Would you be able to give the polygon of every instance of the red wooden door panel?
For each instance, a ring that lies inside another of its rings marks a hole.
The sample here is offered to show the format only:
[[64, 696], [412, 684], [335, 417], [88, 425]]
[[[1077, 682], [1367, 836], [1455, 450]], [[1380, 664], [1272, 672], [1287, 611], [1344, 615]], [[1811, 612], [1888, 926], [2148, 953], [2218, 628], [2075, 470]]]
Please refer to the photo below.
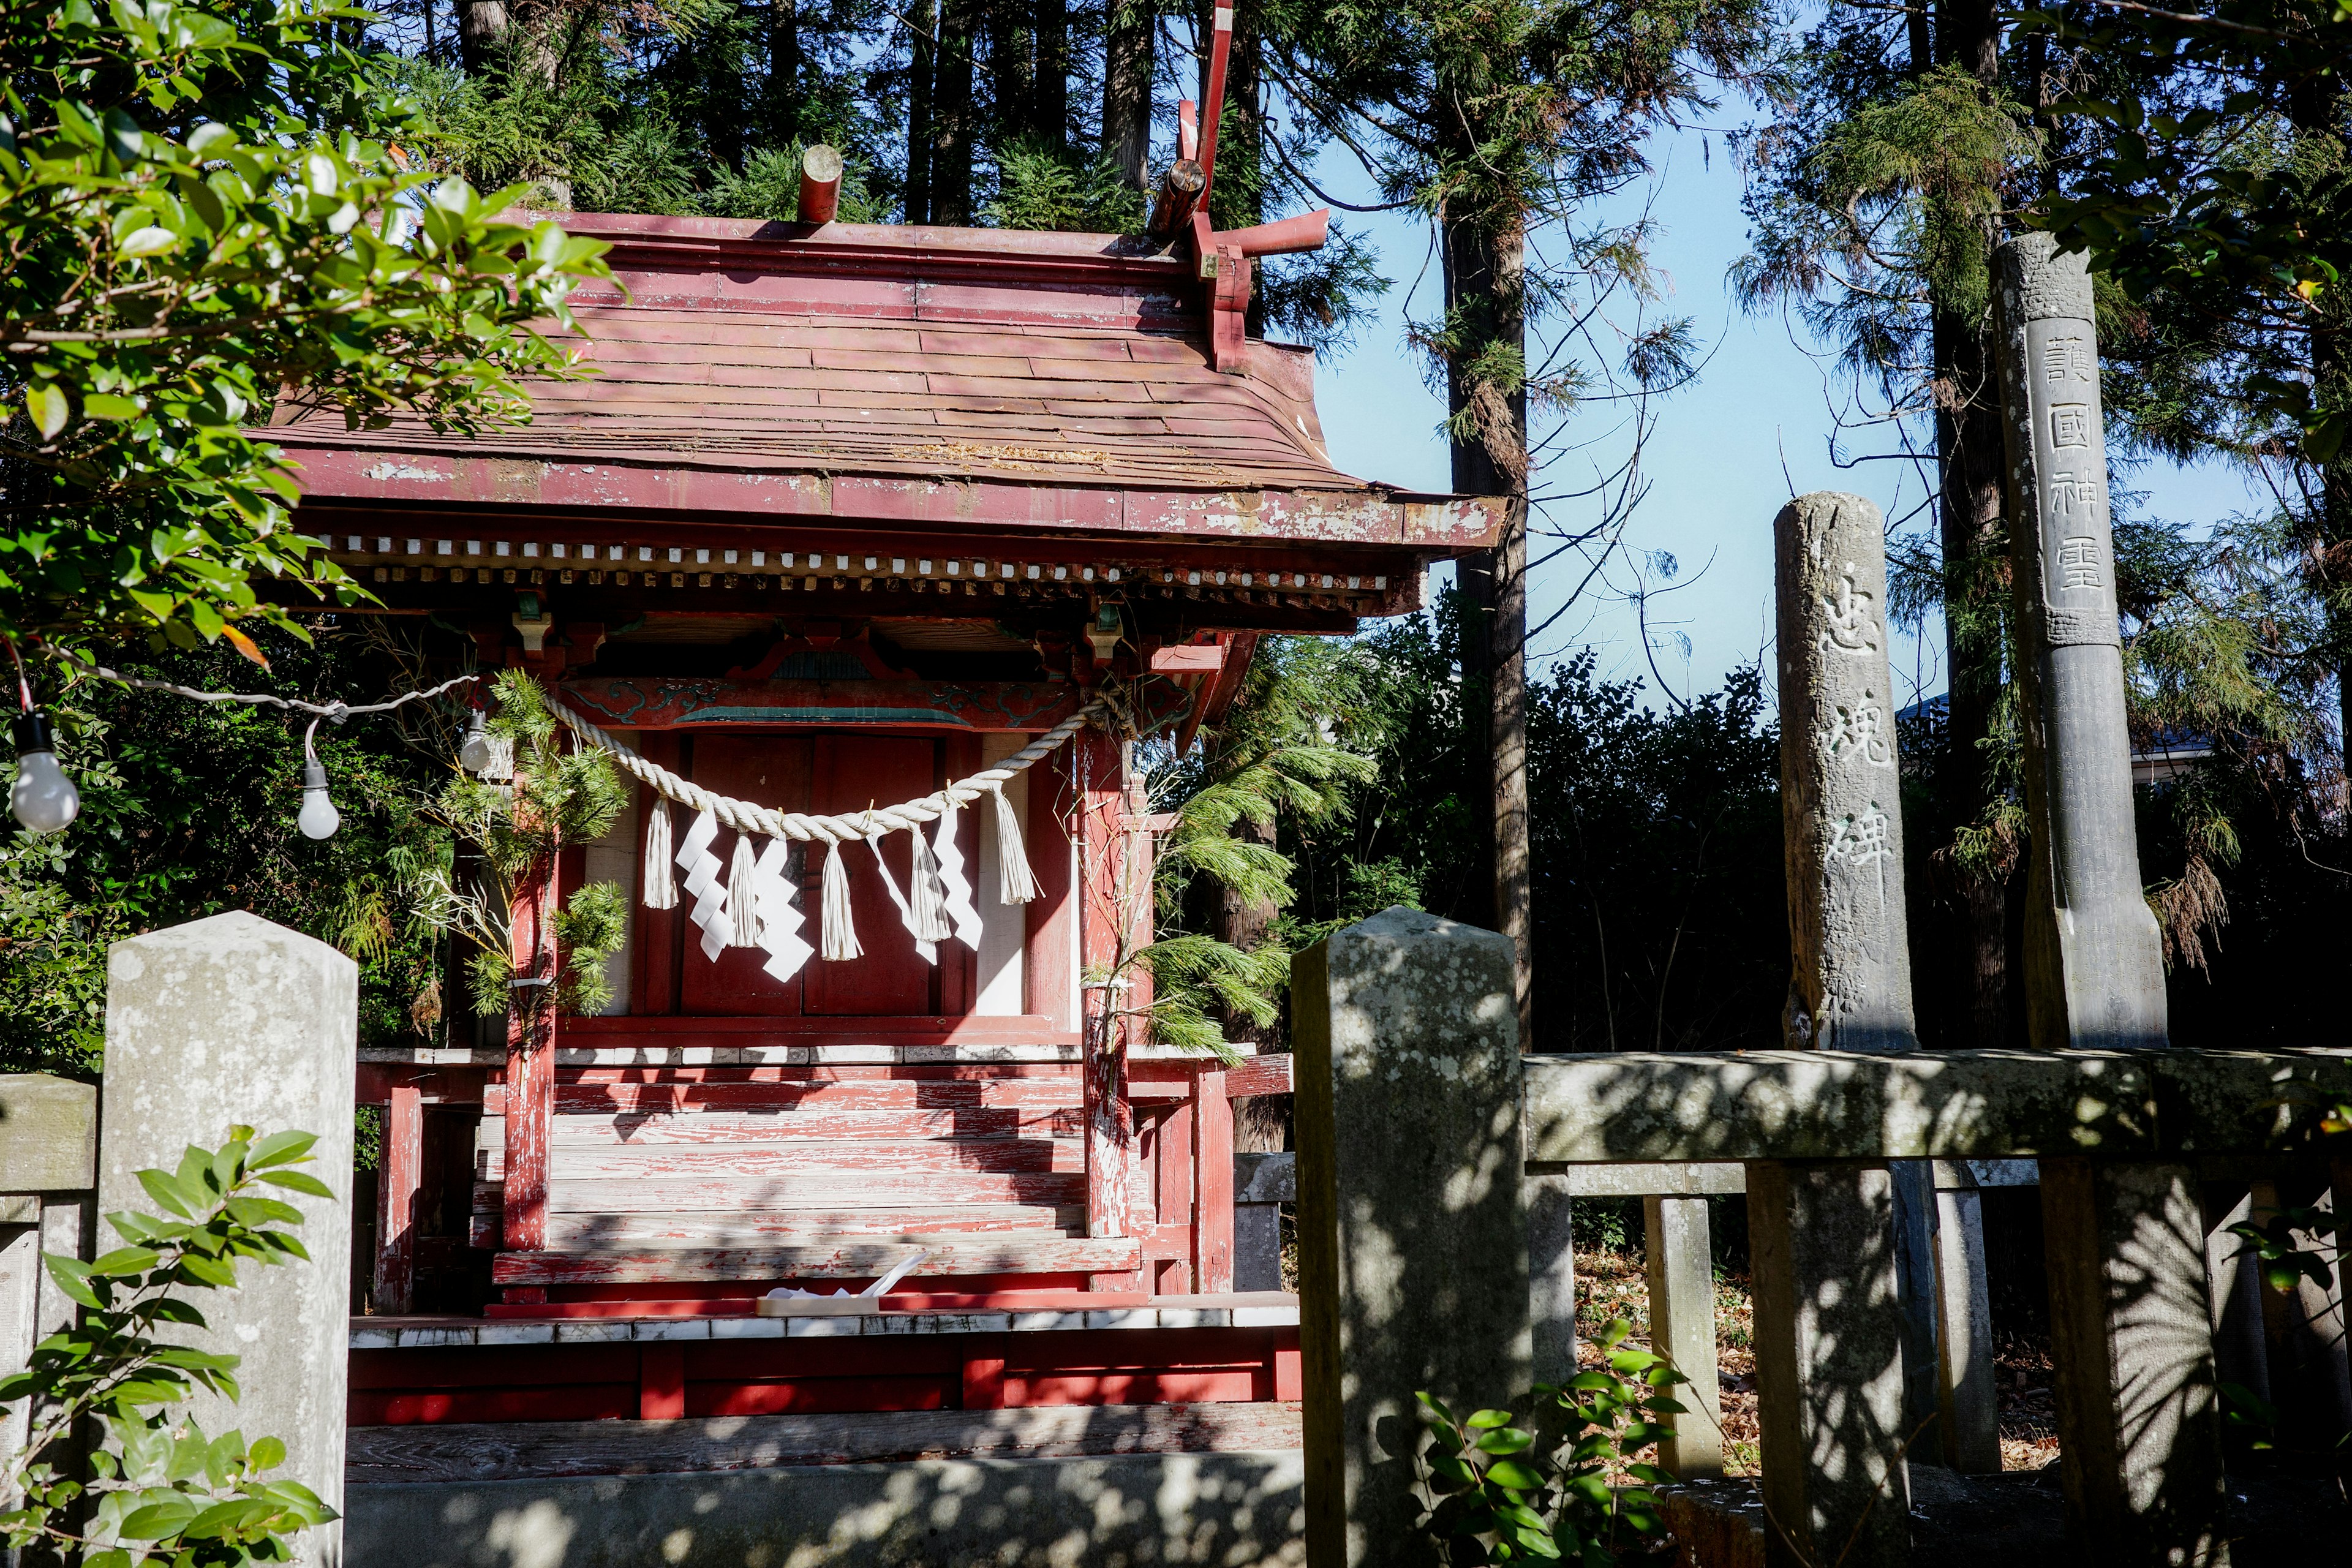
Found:
[[[814, 957], [804, 968], [803, 1011], [811, 1016], [922, 1016], [936, 1011], [933, 966], [919, 953], [875, 865], [874, 851], [863, 843], [845, 843], [841, 849], [849, 876], [855, 928], [864, 956], [838, 963]], [[940, 787], [940, 745], [934, 740], [835, 735], [816, 738], [813, 761], [812, 813], [850, 813], [919, 798]], [[909, 885], [910, 847], [905, 833], [894, 833], [882, 839], [882, 853], [902, 894]], [[803, 906], [814, 914], [821, 907], [822, 846], [809, 846]]]
[[[808, 810], [814, 742], [806, 736], [699, 734], [691, 738], [691, 778], [707, 789], [782, 811]], [[712, 963], [701, 951], [698, 930], [688, 928], [682, 953], [681, 1013], [691, 1016], [793, 1016], [803, 1011], [803, 973], [781, 983], [766, 973], [767, 953], [759, 949], [728, 948]], [[723, 867], [730, 866], [736, 835], [723, 826], [712, 847]], [[674, 827], [681, 839], [690, 819], [681, 814]], [[803, 913], [814, 921], [815, 904], [803, 900]], [[754, 851], [766, 848], [766, 840], [754, 837]], [[814, 924], [803, 927], [803, 935], [814, 942]]]

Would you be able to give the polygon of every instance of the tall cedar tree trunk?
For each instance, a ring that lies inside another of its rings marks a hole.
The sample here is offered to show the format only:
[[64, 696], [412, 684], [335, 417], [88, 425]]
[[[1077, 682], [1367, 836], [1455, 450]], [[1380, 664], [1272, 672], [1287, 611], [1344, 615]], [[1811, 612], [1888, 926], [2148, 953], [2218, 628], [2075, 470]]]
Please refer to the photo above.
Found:
[[982, 0], [994, 136], [990, 144], [997, 146], [1033, 131], [1036, 85], [1032, 9], [1026, 0]]
[[1526, 770], [1525, 584], [1528, 482], [1527, 401], [1523, 385], [1505, 391], [1467, 373], [1488, 347], [1500, 342], [1523, 353], [1525, 338], [1524, 234], [1516, 225], [1444, 216], [1440, 233], [1449, 329], [1455, 339], [1447, 364], [1449, 414], [1473, 413], [1475, 429], [1452, 440], [1452, 481], [1456, 493], [1506, 498], [1507, 514], [1496, 548], [1462, 558], [1456, 566], [1465, 599], [1461, 657], [1465, 706], [1465, 801], [1482, 842], [1474, 863], [1492, 868], [1484, 886], [1474, 877], [1464, 917], [1504, 932], [1513, 942], [1517, 961], [1517, 1004], [1521, 1049], [1532, 1049], [1529, 823]]
[[[1931, 321], [1936, 373], [1936, 433], [1941, 476], [1940, 521], [1945, 575], [1948, 721], [1943, 788], [1957, 825], [1976, 822], [1991, 796], [1982, 741], [1990, 734], [2003, 676], [2005, 581], [2002, 576], [2003, 441], [1990, 320], [1959, 316], [1937, 304]], [[1969, 1022], [1964, 1037], [1949, 1044], [1993, 1049], [2007, 1043], [2009, 1012], [2005, 877], [1954, 868], [1967, 939], [1960, 946]], [[1990, 89], [1999, 82], [1999, 26], [1988, 0], [1944, 0], [1937, 16], [1945, 61], [1960, 64]], [[1987, 254], [1999, 234], [1988, 230]]]
[[796, 0], [769, 0], [768, 34], [768, 74], [764, 116], [773, 142], [785, 144], [798, 137], [801, 98], [799, 84], [802, 64]]
[[[2340, 289], [2330, 289], [2321, 296], [2318, 317], [2312, 332], [2310, 361], [2315, 399], [2323, 405], [2352, 398], [2352, 312], [2347, 312]], [[2352, 448], [2318, 468], [2315, 535], [2323, 547], [2352, 545]], [[2299, 135], [2312, 137], [2337, 135], [2336, 110], [2343, 78], [2340, 72], [2297, 80], [2288, 94], [2288, 115]], [[2352, 608], [2336, 608], [2329, 614], [2329, 636], [2337, 664], [2340, 743], [2348, 772], [2352, 770]], [[2329, 585], [2335, 595], [2352, 596], [2352, 562], [2331, 561]]]
[[977, 0], [941, 0], [932, 99], [930, 222], [966, 227], [971, 223], [974, 110], [972, 8]]
[[910, 55], [906, 164], [905, 221], [909, 225], [924, 225], [932, 221], [933, 83], [935, 65], [937, 16], [933, 0], [915, 0], [909, 10]]
[[1068, 72], [1069, 68], [1067, 0], [1034, 0], [1035, 79], [1033, 131], [1042, 144], [1057, 154], [1067, 149], [1069, 125]]
[[[1288, 1097], [1251, 1097], [1234, 1105], [1234, 1147], [1236, 1152], [1278, 1152], [1285, 1145], [1285, 1127], [1289, 1107]], [[1277, 912], [1272, 900], [1250, 900], [1230, 888], [1219, 888], [1215, 919], [1217, 938], [1244, 952], [1254, 952], [1263, 943]], [[1228, 1040], [1267, 1046], [1276, 1031], [1261, 1027], [1245, 1015], [1229, 1011], [1222, 1017], [1222, 1029]], [[1262, 826], [1244, 819], [1234, 826], [1234, 836], [1272, 848], [1276, 836], [1273, 824]]]
[[1107, 9], [1101, 146], [1114, 159], [1123, 183], [1140, 188], [1147, 186], [1155, 58], [1156, 19], [1151, 0], [1110, 0]]
[[457, 0], [460, 59], [464, 69], [469, 74], [478, 73], [487, 66], [497, 44], [505, 37], [510, 17], [505, 0]]

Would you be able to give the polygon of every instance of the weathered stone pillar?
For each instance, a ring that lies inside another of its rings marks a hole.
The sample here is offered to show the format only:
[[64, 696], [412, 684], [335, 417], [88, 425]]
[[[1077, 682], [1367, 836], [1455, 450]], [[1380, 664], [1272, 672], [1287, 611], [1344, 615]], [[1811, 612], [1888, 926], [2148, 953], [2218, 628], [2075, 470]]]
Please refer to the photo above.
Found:
[[2224, 1564], [2230, 1558], [2217, 1531], [2222, 1481], [2218, 1402], [2205, 1285], [2201, 1209], [2194, 1172], [2186, 1165], [2047, 1157], [2041, 1162], [2061, 1465], [2074, 1547], [2084, 1563], [2126, 1568]]
[[1999, 300], [2010, 476], [2012, 574], [2021, 649], [2019, 712], [2025, 742], [2025, 784], [2032, 830], [2026, 948], [2029, 1030], [2036, 1048], [2161, 1047], [2168, 1043], [2160, 932], [2143, 895], [2137, 846], [2091, 283], [2082, 256], [2058, 257], [2051, 236], [2032, 234], [2003, 245], [1999, 253]]
[[1558, 1384], [1566, 1383], [1576, 1372], [1576, 1276], [1573, 1247], [1571, 1179], [1556, 1173], [1526, 1177], [1525, 1200], [1528, 1215], [1528, 1245], [1535, 1382]]
[[1882, 1568], [1907, 1562], [1909, 1493], [1903, 1463], [1906, 1417], [1902, 1358], [1905, 1319], [1896, 1296], [1893, 1185], [1885, 1167], [1840, 1163], [1759, 1162], [1748, 1166], [1762, 1500], [1767, 1512], [1766, 1561], [1773, 1568], [1817, 1568], [1834, 1562], [1849, 1568]]
[[[2019, 697], [2031, 837], [2025, 966], [2030, 1037], [2036, 1048], [2161, 1048], [2168, 1043], [2160, 935], [2142, 894], [2136, 837], [2091, 282], [2082, 256], [2060, 257], [2052, 236], [2029, 233], [1996, 252], [1998, 332], [2007, 447]], [[2045, 1159], [2041, 1175], [2056, 1344], [2056, 1405], [2071, 1527], [2086, 1562], [2197, 1564], [2227, 1560], [2214, 1531], [2221, 1493], [2219, 1427], [2198, 1179], [2187, 1164], [2099, 1163]]]
[[[1756, 1345], [1769, 1552], [1780, 1562], [1837, 1554], [1853, 1540], [1862, 1563], [1898, 1563], [1907, 1551], [1905, 1447], [1914, 1427], [1932, 1426], [1936, 1382], [1932, 1259], [1919, 1174], [1839, 1163], [1750, 1167], [1748, 1201], [1757, 1285]], [[1916, 1050], [1907, 947], [1899, 770], [1886, 646], [1883, 524], [1877, 507], [1860, 496], [1822, 491], [1792, 500], [1775, 520], [1783, 822], [1792, 970], [1783, 1030], [1791, 1047], [1876, 1052]], [[1808, 1227], [1827, 1226], [1839, 1245], [1818, 1249]]]
[[1234, 1155], [1234, 1289], [1240, 1292], [1279, 1291], [1283, 1289], [1281, 1271], [1280, 1205], [1296, 1202], [1295, 1157], [1287, 1152], [1244, 1152]]
[[1784, 1033], [1791, 1047], [1876, 1052], [1916, 1049], [1908, 957], [1898, 758], [1885, 631], [1883, 521], [1877, 506], [1860, 496], [1820, 491], [1789, 502], [1775, 522], [1782, 795], [1792, 972]]
[[1532, 1375], [1521, 1090], [1512, 944], [1501, 935], [1394, 907], [1295, 955], [1292, 973], [1307, 1562], [1316, 1568], [1432, 1562], [1432, 1548], [1415, 1536], [1414, 1454], [1423, 1439], [1414, 1394], [1425, 1389], [1461, 1414], [1523, 1394]]
[[1659, 1463], [1679, 1481], [1717, 1480], [1723, 1474], [1718, 1364], [1716, 1342], [1716, 1296], [1712, 1274], [1710, 1226], [1706, 1197], [1650, 1194], [1644, 1197], [1645, 1265], [1653, 1350], [1668, 1357], [1690, 1381], [1673, 1391], [1686, 1413], [1662, 1417], [1671, 1435], [1659, 1445]]
[[2261, 1279], [2255, 1247], [2233, 1228], [2252, 1220], [2252, 1201], [2249, 1183], [2208, 1183], [2201, 1191], [2205, 1234], [2205, 1265], [2218, 1382], [2239, 1384], [2267, 1403], [2271, 1397], [2268, 1354], [2264, 1340]]
[[[43, 1075], [0, 1075], [0, 1378], [25, 1371], [37, 1343], [72, 1322], [79, 1309], [59, 1290], [40, 1260], [44, 1250], [70, 1258], [84, 1258], [84, 1210], [90, 1198], [97, 1153], [98, 1093], [92, 1086]], [[0, 1415], [0, 1510], [19, 1507], [22, 1495], [7, 1483], [36, 1422], [31, 1401], [20, 1401]], [[53, 1452], [51, 1458], [70, 1472], [73, 1453]], [[17, 1554], [0, 1546], [0, 1562], [14, 1567]]]
[[1934, 1272], [1937, 1299], [1937, 1362], [1943, 1382], [1938, 1393], [1942, 1459], [1948, 1468], [1964, 1474], [1998, 1474], [2001, 1468], [1988, 1275], [1983, 1237], [1981, 1197], [1965, 1164], [1958, 1164], [1956, 1184], [1937, 1184]]
[[[238, 1357], [242, 1401], [235, 1405], [200, 1394], [190, 1410], [209, 1436], [239, 1428], [249, 1440], [267, 1435], [284, 1440], [289, 1458], [280, 1475], [303, 1482], [338, 1510], [342, 1506], [347, 1376], [357, 970], [351, 960], [326, 944], [239, 910], [118, 942], [110, 950], [106, 1065], [99, 1165], [100, 1211], [153, 1208], [135, 1177], [145, 1167], [175, 1168], [186, 1146], [218, 1147], [234, 1122], [268, 1133], [298, 1129], [319, 1135], [312, 1171], [337, 1194], [325, 1200], [270, 1189], [304, 1214], [298, 1233], [311, 1260], [271, 1268], [241, 1266], [238, 1289], [196, 1298], [209, 1327], [188, 1334], [190, 1343]], [[341, 1563], [341, 1524], [329, 1524], [299, 1538], [296, 1561], [326, 1568]]]

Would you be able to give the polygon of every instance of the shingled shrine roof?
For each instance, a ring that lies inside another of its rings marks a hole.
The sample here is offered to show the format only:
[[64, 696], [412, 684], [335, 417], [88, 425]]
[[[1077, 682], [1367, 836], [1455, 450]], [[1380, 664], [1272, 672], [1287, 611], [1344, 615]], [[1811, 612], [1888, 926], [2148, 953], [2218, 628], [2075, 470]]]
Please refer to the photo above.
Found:
[[1309, 351], [1251, 340], [1236, 374], [1212, 367], [1203, 291], [1190, 257], [1111, 236], [570, 214], [569, 229], [611, 241], [618, 288], [578, 293], [585, 379], [533, 384], [530, 424], [473, 433], [435, 432], [415, 416], [354, 433], [331, 411], [288, 409], [278, 430], [311, 502], [646, 509], [730, 518], [865, 519], [922, 526], [1003, 525], [1396, 545], [1444, 554], [1484, 542], [1494, 523], [1485, 502], [1406, 493], [1342, 473], [1331, 463], [1315, 410]]

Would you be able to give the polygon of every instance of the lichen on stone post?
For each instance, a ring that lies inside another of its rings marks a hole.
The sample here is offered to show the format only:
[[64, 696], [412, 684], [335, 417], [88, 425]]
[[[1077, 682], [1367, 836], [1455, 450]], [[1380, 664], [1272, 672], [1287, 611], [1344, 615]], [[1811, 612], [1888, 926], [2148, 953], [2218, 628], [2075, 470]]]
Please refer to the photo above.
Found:
[[[2020, 717], [2031, 843], [2025, 948], [2028, 1031], [2036, 1048], [2159, 1049], [2169, 1045], [2161, 938], [2140, 883], [2092, 287], [2084, 257], [2062, 255], [2049, 234], [2025, 234], [1995, 252], [1997, 331], [2007, 448]], [[2041, 1185], [2052, 1308], [2056, 1412], [2071, 1534], [2086, 1563], [2219, 1565], [2229, 1560], [2219, 1528], [2222, 1482], [2220, 1421], [2198, 1171], [2189, 1163], [2045, 1157]]]
[[[110, 947], [98, 1175], [99, 1212], [154, 1209], [136, 1173], [144, 1167], [175, 1168], [188, 1146], [217, 1147], [236, 1122], [269, 1133], [298, 1130], [318, 1134], [312, 1169], [335, 1195], [276, 1194], [303, 1214], [298, 1234], [310, 1260], [279, 1267], [241, 1266], [236, 1289], [210, 1293], [201, 1303], [206, 1327], [174, 1329], [169, 1337], [201, 1350], [236, 1355], [240, 1400], [199, 1392], [185, 1408], [213, 1437], [233, 1429], [282, 1439], [289, 1454], [282, 1478], [301, 1481], [335, 1510], [342, 1507], [349, 1353], [351, 1214], [358, 984], [358, 965], [329, 945], [244, 911], [232, 911], [116, 942]], [[301, 1531], [292, 1560], [305, 1568], [338, 1568], [343, 1560], [340, 1522]]]
[[1791, 1047], [1876, 1051], [1916, 1049], [1905, 902], [1900, 782], [1885, 613], [1885, 565], [1881, 512], [1873, 502], [1850, 493], [1817, 492], [1791, 500], [1775, 520], [1782, 792], [1792, 973], [1783, 1031]]
[[1312, 1568], [1415, 1568], [1436, 1560], [1432, 1541], [1418, 1525], [1419, 1455], [1428, 1437], [1414, 1396], [1423, 1390], [1460, 1413], [1505, 1404], [1530, 1384], [1534, 1352], [1524, 1194], [1523, 1089], [1513, 946], [1504, 935], [1393, 907], [1293, 955], [1292, 987], [1307, 1563]]
[[2083, 257], [2059, 255], [2053, 237], [2035, 233], [2004, 244], [1996, 256], [2004, 422], [2007, 426], [2012, 581], [2021, 658], [2017, 673], [2032, 845], [2025, 949], [2029, 1037], [2036, 1048], [2146, 1048], [2168, 1044], [2161, 934], [2144, 897], [2137, 856], [2092, 284]]

